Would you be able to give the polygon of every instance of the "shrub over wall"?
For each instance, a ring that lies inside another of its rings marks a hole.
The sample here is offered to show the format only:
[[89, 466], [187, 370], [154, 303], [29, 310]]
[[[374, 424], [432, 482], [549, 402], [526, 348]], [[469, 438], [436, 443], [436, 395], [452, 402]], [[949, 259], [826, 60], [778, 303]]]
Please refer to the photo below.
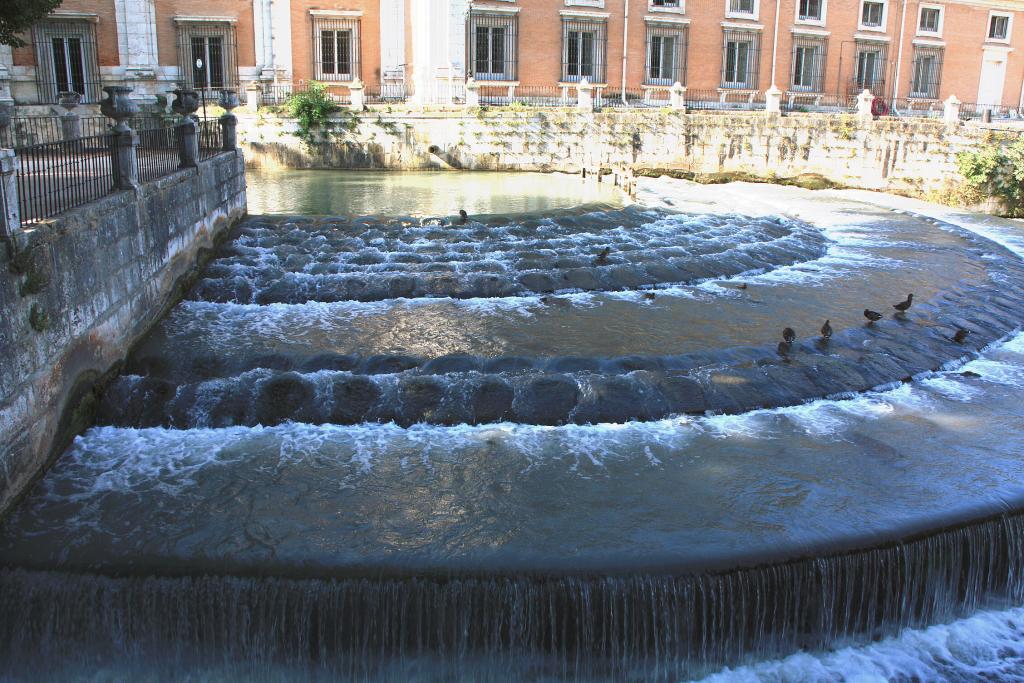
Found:
[[987, 144], [975, 150], [962, 152], [957, 155], [958, 169], [972, 188], [1003, 201], [1013, 216], [1024, 215], [1024, 137], [1009, 145]]

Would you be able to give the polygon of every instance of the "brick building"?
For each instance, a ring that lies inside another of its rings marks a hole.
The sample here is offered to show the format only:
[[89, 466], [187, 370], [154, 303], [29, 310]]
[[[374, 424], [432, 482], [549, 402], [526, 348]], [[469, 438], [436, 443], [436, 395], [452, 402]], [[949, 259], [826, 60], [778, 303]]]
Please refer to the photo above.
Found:
[[16, 50], [0, 47], [0, 98], [26, 103], [55, 101], [60, 91], [75, 90], [95, 102], [103, 85], [126, 83], [142, 98], [166, 91], [178, 84], [207, 89], [242, 88], [254, 81], [281, 87], [318, 79], [343, 92], [352, 81], [427, 101], [459, 101], [470, 76], [488, 93], [566, 92], [585, 79], [604, 97], [664, 97], [676, 81], [688, 89], [688, 98], [756, 99], [774, 84], [791, 103], [847, 98], [866, 88], [887, 99], [941, 100], [952, 94], [967, 102], [1014, 107], [1024, 105], [1024, 0], [646, 0], [166, 0], [65, 0], [61, 8], [29, 33], [30, 46]]

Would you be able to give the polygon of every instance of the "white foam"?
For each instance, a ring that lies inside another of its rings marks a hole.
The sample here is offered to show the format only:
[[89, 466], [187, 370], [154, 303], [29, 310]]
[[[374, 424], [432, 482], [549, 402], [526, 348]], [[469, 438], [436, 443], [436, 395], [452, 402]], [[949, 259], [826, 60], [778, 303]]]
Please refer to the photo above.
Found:
[[972, 680], [1007, 683], [1024, 679], [1024, 607], [999, 611], [987, 611], [949, 624], [905, 631], [899, 636], [868, 645], [844, 648], [829, 652], [795, 654], [789, 657], [721, 671], [703, 679], [704, 683], [776, 683], [810, 681], [883, 682], [897, 680], [930, 681]]

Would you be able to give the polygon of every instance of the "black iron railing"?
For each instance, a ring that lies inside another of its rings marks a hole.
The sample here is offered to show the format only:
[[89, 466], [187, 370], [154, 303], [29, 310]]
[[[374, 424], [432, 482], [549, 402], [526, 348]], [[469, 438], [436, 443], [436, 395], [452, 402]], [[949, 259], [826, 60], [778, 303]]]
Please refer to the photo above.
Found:
[[204, 161], [223, 152], [223, 138], [221, 125], [219, 121], [215, 119], [200, 120], [198, 124], [199, 146], [199, 160]]
[[20, 164], [18, 175], [18, 198], [22, 225], [32, 224], [70, 209], [96, 200], [114, 191], [116, 172], [112, 133], [66, 141], [45, 143], [19, 148], [17, 153]]
[[384, 83], [378, 86], [367, 86], [364, 92], [366, 104], [383, 104], [400, 103], [405, 102], [408, 97], [407, 85], [403, 82], [392, 82], [390, 83]]
[[136, 156], [138, 164], [139, 182], [148, 182], [168, 175], [178, 170], [179, 166], [179, 158], [176, 134], [176, 126], [170, 122], [164, 124], [136, 130], [138, 138], [138, 144], [136, 148]]

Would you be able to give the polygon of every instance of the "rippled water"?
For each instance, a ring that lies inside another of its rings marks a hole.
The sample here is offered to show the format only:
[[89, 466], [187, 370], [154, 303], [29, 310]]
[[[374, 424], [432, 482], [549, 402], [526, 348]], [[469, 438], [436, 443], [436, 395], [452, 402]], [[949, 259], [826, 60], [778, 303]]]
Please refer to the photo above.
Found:
[[[387, 213], [386, 219], [253, 220], [237, 232], [194, 290], [141, 344], [105, 399], [99, 425], [81, 435], [0, 531], [2, 565], [34, 571], [0, 576], [0, 604], [26, 611], [54, 658], [44, 667], [35, 653], [10, 668], [14, 676], [137, 678], [147, 659], [119, 640], [156, 637], [155, 678], [244, 679], [332, 678], [330, 643], [355, 647], [323, 622], [371, 613], [358, 646], [387, 663], [346, 672], [395, 680], [752, 680], [1020, 680], [1022, 622], [1016, 592], [967, 588], [946, 595], [941, 581], [961, 550], [968, 565], [998, 545], [993, 531], [956, 533], [910, 548], [907, 575], [923, 603], [897, 615], [871, 616], [890, 592], [835, 612], [835, 627], [812, 629], [798, 601], [802, 589], [829, 597], [832, 580], [865, 589], [840, 552], [1020, 507], [1024, 496], [1024, 342], [1015, 252], [1024, 254], [1021, 230], [1009, 223], [861, 193], [821, 193], [746, 185], [700, 188], [664, 180], [643, 182], [638, 207], [571, 205], [608, 200], [557, 179], [510, 179], [508, 201], [487, 177], [313, 173], [250, 178], [251, 194], [264, 212]], [[228, 655], [190, 662], [192, 610], [233, 609], [247, 595], [252, 614], [203, 620]], [[855, 358], [895, 354], [897, 381], [854, 394], [841, 392]], [[438, 613], [443, 635], [400, 618], [445, 603], [447, 595], [473, 620]], [[809, 555], [831, 558], [779, 570], [755, 568], [723, 580], [704, 573]], [[116, 661], [89, 662], [82, 632], [95, 612], [95, 637], [108, 640]], [[753, 626], [743, 616], [773, 598], [788, 615]], [[682, 377], [722, 408], [708, 413], [672, 382]], [[460, 227], [447, 218], [450, 199], [486, 216]], [[892, 548], [857, 565], [887, 577], [895, 562]], [[890, 305], [913, 290], [917, 303], [905, 320], [892, 319]], [[789, 359], [774, 347], [788, 324], [801, 338]], [[264, 584], [191, 578], [209, 573], [267, 577]], [[961, 323], [975, 330], [968, 343], [956, 347], [947, 337]], [[814, 339], [825, 317], [838, 331], [828, 346]], [[866, 328], [864, 307], [886, 312], [887, 320]], [[282, 577], [332, 577], [340, 583], [287, 583]], [[44, 570], [106, 573], [113, 579], [46, 574]], [[705, 630], [672, 639], [667, 624]], [[705, 595], [711, 617], [689, 611]], [[600, 614], [582, 625], [563, 615]], [[551, 590], [546, 577], [571, 577]], [[524, 219], [507, 212], [544, 209]], [[1015, 573], [997, 561], [990, 573]]]

